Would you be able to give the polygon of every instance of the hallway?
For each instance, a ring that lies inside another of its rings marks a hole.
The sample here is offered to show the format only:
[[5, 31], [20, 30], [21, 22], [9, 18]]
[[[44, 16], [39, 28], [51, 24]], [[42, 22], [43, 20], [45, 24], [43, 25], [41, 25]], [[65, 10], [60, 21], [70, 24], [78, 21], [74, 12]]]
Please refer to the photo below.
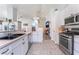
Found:
[[64, 54], [55, 43], [51, 40], [44, 40], [43, 43], [36, 43], [32, 45], [27, 55], [64, 55]]

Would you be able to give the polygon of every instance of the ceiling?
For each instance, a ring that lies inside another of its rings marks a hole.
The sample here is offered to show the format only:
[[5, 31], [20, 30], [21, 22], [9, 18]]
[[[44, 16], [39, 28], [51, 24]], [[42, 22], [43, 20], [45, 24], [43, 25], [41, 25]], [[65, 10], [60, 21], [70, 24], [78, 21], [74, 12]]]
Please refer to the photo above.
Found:
[[68, 5], [64, 4], [14, 4], [13, 7], [17, 8], [17, 12], [18, 18], [33, 18], [35, 16], [45, 17], [50, 11], [56, 9], [61, 10], [63, 9]]

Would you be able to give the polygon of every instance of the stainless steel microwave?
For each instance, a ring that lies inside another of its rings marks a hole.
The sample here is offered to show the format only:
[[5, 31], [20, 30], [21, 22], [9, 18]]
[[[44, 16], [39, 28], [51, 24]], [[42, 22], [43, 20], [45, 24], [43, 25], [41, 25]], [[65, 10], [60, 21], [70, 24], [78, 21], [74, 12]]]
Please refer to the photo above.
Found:
[[79, 22], [79, 15], [76, 15], [75, 20], [77, 22]]
[[78, 14], [65, 18], [65, 20], [64, 20], [66, 25], [69, 24], [69, 25], [74, 24], [79, 24], [79, 14]]
[[[72, 17], [65, 18], [65, 24], [68, 24], [76, 22], [75, 21], [75, 17], [74, 16], [70, 16]], [[78, 17], [77, 16], [77, 18], [78, 18]]]

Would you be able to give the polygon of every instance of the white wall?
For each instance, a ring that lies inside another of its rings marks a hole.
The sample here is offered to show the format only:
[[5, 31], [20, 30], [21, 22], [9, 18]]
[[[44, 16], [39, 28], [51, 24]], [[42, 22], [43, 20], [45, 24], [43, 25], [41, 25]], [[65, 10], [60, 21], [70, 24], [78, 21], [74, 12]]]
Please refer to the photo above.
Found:
[[51, 23], [50, 24], [50, 30], [51, 32], [50, 31], [51, 39], [51, 40], [56, 41], [54, 42], [58, 44], [59, 42], [59, 35], [58, 28], [62, 25], [64, 24], [64, 19], [69, 16], [73, 14], [79, 13], [79, 5], [77, 4], [71, 4], [73, 5], [68, 5], [67, 7], [62, 10], [59, 10], [55, 12], [52, 10], [50, 12], [47, 16], [46, 18], [48, 21], [49, 19]]
[[[63, 18], [62, 18], [63, 14], [60, 14], [60, 11], [53, 12], [53, 10], [49, 14], [46, 19], [50, 21], [50, 36], [51, 36], [51, 40], [53, 40], [55, 43], [58, 43], [59, 42], [59, 37], [58, 37], [59, 35], [58, 35], [59, 33], [58, 33], [58, 29], [60, 27], [60, 25], [63, 25], [64, 24], [64, 21], [62, 21]], [[60, 15], [59, 14], [60, 14]]]

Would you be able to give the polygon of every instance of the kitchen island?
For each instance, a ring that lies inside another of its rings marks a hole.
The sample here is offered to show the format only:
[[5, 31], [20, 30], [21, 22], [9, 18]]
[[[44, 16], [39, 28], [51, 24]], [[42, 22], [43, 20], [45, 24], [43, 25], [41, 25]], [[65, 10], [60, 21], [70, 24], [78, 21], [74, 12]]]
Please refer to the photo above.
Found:
[[28, 49], [28, 38], [29, 40], [28, 35], [31, 33], [27, 33], [20, 31], [14, 31], [16, 32], [12, 32], [10, 33], [17, 34], [22, 34], [22, 35], [17, 37], [13, 39], [0, 39], [0, 55], [25, 55], [27, 53]]

